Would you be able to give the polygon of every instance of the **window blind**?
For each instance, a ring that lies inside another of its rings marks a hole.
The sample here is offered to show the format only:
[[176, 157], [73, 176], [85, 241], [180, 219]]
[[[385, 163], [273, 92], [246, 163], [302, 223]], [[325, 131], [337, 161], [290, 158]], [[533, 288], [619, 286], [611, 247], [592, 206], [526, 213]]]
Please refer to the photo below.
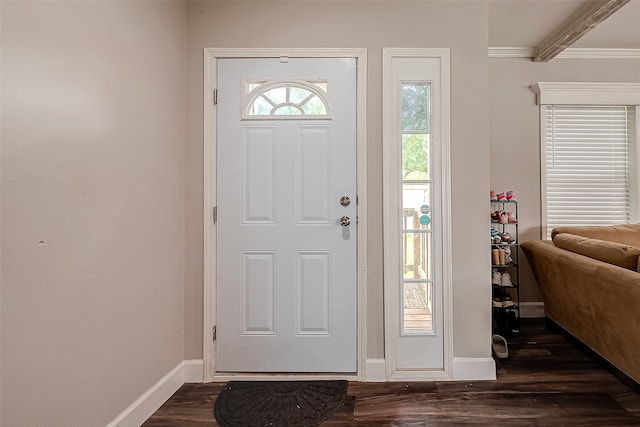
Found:
[[549, 105], [546, 109], [545, 136], [545, 149], [546, 165], [545, 188], [547, 237], [554, 227], [569, 225], [607, 225], [629, 222], [631, 215], [631, 176], [635, 153], [632, 135], [634, 124], [634, 107], [616, 106], [591, 106], [573, 105], [569, 106]]

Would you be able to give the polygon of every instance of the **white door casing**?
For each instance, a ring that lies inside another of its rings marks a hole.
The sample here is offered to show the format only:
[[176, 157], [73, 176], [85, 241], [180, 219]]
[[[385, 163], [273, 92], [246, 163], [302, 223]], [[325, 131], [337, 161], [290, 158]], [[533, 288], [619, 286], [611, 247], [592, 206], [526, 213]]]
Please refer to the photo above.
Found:
[[[305, 74], [305, 60], [293, 58], [298, 52], [289, 51], [286, 60], [270, 51], [260, 51], [260, 55], [280, 59], [228, 60], [228, 64], [240, 64], [254, 67], [254, 73], [218, 89], [218, 99], [236, 97], [233, 105], [219, 109], [219, 119], [208, 117], [215, 109], [205, 103], [205, 157], [205, 204], [205, 210], [218, 203], [218, 226], [212, 226], [205, 221], [205, 330], [217, 320], [218, 351], [207, 340], [209, 333], [204, 334], [205, 381], [212, 380], [216, 372], [336, 372], [353, 373], [363, 365], [364, 323], [359, 321], [356, 329], [356, 314], [363, 317], [364, 288], [354, 286], [364, 278], [364, 250], [358, 251], [356, 272], [356, 241], [361, 245], [365, 237], [356, 232], [363, 227], [362, 202], [356, 206], [355, 184], [357, 175], [359, 191], [364, 188], [364, 165], [360, 158], [356, 169], [356, 141], [358, 156], [364, 151], [362, 117], [355, 121], [355, 92], [363, 89], [360, 70], [356, 87], [355, 59], [312, 59], [312, 72]], [[335, 61], [351, 68], [352, 95], [329, 80], [329, 98], [343, 94], [353, 99], [330, 105], [331, 120], [245, 120], [240, 127], [242, 91], [246, 81], [268, 82], [283, 77], [301, 82], [323, 80], [338, 69]], [[205, 85], [224, 80], [225, 61], [222, 57], [242, 57], [243, 51], [209, 50], [205, 55]], [[342, 107], [350, 105], [354, 110], [351, 114], [353, 119], [343, 130], [334, 120], [337, 115], [347, 117]], [[235, 120], [236, 144], [224, 144], [225, 126]], [[357, 56], [340, 52], [339, 56], [357, 58], [360, 68], [365, 57], [360, 49]], [[353, 203], [346, 207], [339, 204], [340, 195], [348, 195]], [[350, 226], [338, 225], [340, 216], [350, 216]], [[234, 167], [229, 155], [239, 160], [244, 159], [244, 166]], [[243, 248], [239, 236], [247, 236], [251, 244]], [[259, 351], [247, 350], [247, 341], [258, 346]], [[244, 306], [243, 315], [233, 310], [234, 305]], [[234, 319], [236, 331], [222, 319]], [[212, 148], [218, 148], [218, 171], [215, 163], [216, 151]], [[319, 246], [308, 245], [311, 240], [320, 241]], [[331, 248], [330, 239], [338, 243], [338, 248]], [[331, 171], [344, 170], [342, 178]], [[339, 134], [348, 135], [348, 141], [340, 140]], [[352, 283], [351, 288], [341, 285], [339, 281]], [[321, 52], [303, 56], [328, 56]], [[325, 75], [319, 64], [327, 63]], [[296, 286], [300, 282], [319, 286]], [[225, 211], [225, 205], [238, 205]], [[224, 281], [235, 284], [225, 288]], [[233, 119], [224, 114], [232, 111]], [[227, 222], [236, 223], [227, 229]], [[281, 74], [284, 69], [293, 74]], [[339, 145], [331, 148], [330, 141]]]
[[[384, 242], [385, 349], [387, 378], [391, 380], [427, 380], [451, 378], [452, 341], [450, 336], [452, 328], [451, 265], [451, 230], [449, 146], [449, 49], [414, 49], [390, 48], [383, 51], [383, 148]], [[403, 333], [404, 280], [406, 280], [402, 255], [402, 220], [403, 202], [401, 130], [402, 85], [415, 83], [426, 84], [431, 88], [430, 119], [431, 123], [429, 191], [432, 205], [429, 209], [432, 247], [430, 257], [432, 308], [432, 328], [422, 333]]]

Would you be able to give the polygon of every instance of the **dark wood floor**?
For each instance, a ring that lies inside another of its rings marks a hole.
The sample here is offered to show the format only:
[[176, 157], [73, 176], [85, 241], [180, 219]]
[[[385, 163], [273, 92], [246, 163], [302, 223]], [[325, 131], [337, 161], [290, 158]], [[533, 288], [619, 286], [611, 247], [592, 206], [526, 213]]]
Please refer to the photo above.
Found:
[[[381, 383], [350, 383], [344, 406], [323, 426], [548, 426], [595, 426], [599, 427], [640, 426], [640, 395], [632, 391], [606, 370], [556, 332], [547, 331], [542, 320], [523, 320], [520, 335], [510, 339], [510, 358], [497, 362], [498, 381], [458, 382]], [[207, 384], [186, 384], [147, 421], [143, 426], [217, 426], [212, 411], [217, 394], [224, 384]]]

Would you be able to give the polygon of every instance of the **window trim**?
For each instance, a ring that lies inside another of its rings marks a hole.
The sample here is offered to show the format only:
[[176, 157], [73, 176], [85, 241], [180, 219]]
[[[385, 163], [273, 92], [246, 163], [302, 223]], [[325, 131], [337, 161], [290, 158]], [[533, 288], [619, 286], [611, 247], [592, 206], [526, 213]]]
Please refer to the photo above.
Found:
[[[639, 130], [640, 120], [640, 83], [600, 82], [539, 82], [529, 88], [536, 94], [536, 103], [539, 107], [539, 125], [541, 190], [540, 194], [541, 208], [540, 214], [541, 222], [540, 235], [542, 239], [548, 239], [547, 232], [547, 206], [546, 202], [547, 184], [545, 126], [547, 115], [545, 106], [550, 105], [605, 105], [636, 106], [636, 130], [635, 134], [636, 154], [640, 145], [640, 134]], [[636, 158], [635, 176], [631, 176], [637, 189], [640, 189], [640, 161]], [[640, 211], [640, 195], [636, 195], [635, 201], [632, 205], [631, 213], [633, 218], [637, 218]]]
[[640, 105], [640, 83], [605, 83], [583, 82], [539, 82], [530, 88], [536, 95], [536, 104], [540, 106], [556, 104], [573, 105]]
[[[386, 378], [393, 381], [450, 379], [454, 377], [453, 366], [453, 349], [452, 276], [451, 219], [450, 192], [450, 53], [448, 48], [383, 48], [383, 190], [384, 210], [383, 214], [384, 264], [384, 301]], [[431, 133], [439, 140], [438, 152], [433, 152], [432, 165], [439, 181], [432, 187], [434, 194], [433, 215], [438, 217], [438, 223], [433, 226], [434, 245], [432, 249], [434, 254], [433, 267], [439, 283], [439, 295], [434, 295], [434, 300], [440, 299], [438, 311], [442, 317], [438, 324], [434, 313], [434, 329], [442, 338], [442, 369], [398, 367], [399, 354], [403, 350], [399, 341], [432, 339], [438, 335], [423, 335], [412, 337], [401, 337], [399, 323], [399, 270], [401, 265], [398, 232], [400, 202], [399, 198], [400, 152], [397, 140], [399, 122], [398, 95], [393, 89], [401, 81], [413, 80], [420, 81], [430, 80], [431, 73], [440, 77], [438, 82], [432, 81], [432, 90], [438, 92], [439, 106], [433, 100], [432, 111], [433, 117]], [[397, 60], [410, 62], [419, 70], [416, 77], [400, 78], [393, 67]], [[423, 60], [428, 60], [430, 71], [424, 71]]]

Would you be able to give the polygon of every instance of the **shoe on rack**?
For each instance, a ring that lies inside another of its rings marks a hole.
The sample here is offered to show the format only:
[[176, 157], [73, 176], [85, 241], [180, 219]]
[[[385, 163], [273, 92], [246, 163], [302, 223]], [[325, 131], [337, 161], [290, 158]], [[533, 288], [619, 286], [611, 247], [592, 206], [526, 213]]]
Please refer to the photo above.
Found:
[[515, 311], [509, 311], [507, 319], [510, 331], [513, 333], [518, 333], [520, 332], [519, 321]]
[[502, 299], [502, 303], [504, 308], [514, 307], [515, 305], [510, 295], [506, 294]]
[[493, 201], [498, 201], [498, 198], [495, 191], [492, 188], [490, 191], [490, 200]]
[[499, 216], [499, 223], [502, 224], [508, 224], [510, 221], [510, 215], [509, 213], [504, 211], [500, 211]]
[[505, 257], [504, 262], [505, 265], [511, 263], [513, 260], [511, 256], [511, 250], [508, 246], [501, 249], [505, 253]]
[[497, 195], [498, 201], [502, 202], [503, 201], [508, 201], [506, 193], [502, 192], [504, 193], [500, 193]]
[[501, 265], [505, 265], [507, 264], [506, 257], [506, 253], [504, 249], [499, 249], [499, 264]]
[[495, 308], [503, 308], [503, 303], [502, 298], [498, 297], [494, 297], [492, 301], [492, 306]]
[[492, 284], [499, 285], [501, 284], [501, 275], [497, 268], [493, 268], [495, 269], [492, 269]]
[[500, 220], [500, 211], [496, 211], [492, 213], [491, 214], [491, 221], [495, 222], [499, 222]]
[[509, 201], [516, 201], [515, 193], [512, 191], [507, 191], [506, 194], [506, 199]]
[[501, 286], [508, 287], [512, 286], [512, 283], [511, 278], [508, 272], [504, 272], [501, 276], [500, 283], [499, 283]]
[[495, 248], [491, 250], [492, 258], [492, 263], [495, 265], [500, 265], [500, 250], [496, 248]]
[[507, 232], [501, 232], [503, 233], [498, 233], [498, 235], [501, 239], [502, 242], [507, 243], [511, 243], [515, 241], [515, 239]]
[[506, 212], [507, 219], [507, 223], [517, 223], [517, 218], [510, 212]]
[[492, 350], [495, 356], [500, 359], [504, 359], [508, 357], [508, 345], [506, 339], [500, 335], [496, 334], [492, 336]]

